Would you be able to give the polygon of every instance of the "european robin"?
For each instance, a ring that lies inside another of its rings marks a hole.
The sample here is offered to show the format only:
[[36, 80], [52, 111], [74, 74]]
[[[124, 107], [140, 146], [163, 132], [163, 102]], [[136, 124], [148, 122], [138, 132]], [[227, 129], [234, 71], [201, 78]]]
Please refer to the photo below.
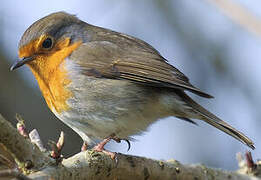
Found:
[[97, 151], [102, 151], [114, 157], [113, 153], [104, 150], [104, 145], [111, 139], [118, 140], [129, 140], [131, 135], [140, 134], [146, 130], [148, 126], [161, 118], [172, 116], [194, 123], [191, 119], [197, 119], [202, 120], [217, 128], [254, 149], [254, 143], [246, 136], [192, 100], [184, 91], [189, 91], [205, 98], [211, 98], [212, 96], [193, 86], [185, 75], [176, 68], [168, 63], [166, 59], [156, 50], [152, 46], [141, 40], [131, 36], [89, 24], [80, 20], [75, 16], [62, 12], [58, 12], [49, 15], [33, 23], [24, 33], [19, 44], [19, 57], [22, 59], [12, 64], [11, 71], [27, 63], [38, 82], [41, 91], [50, 110], [62, 121], [78, 133], [85, 143], [90, 144], [98, 140], [105, 139], [93, 148]]

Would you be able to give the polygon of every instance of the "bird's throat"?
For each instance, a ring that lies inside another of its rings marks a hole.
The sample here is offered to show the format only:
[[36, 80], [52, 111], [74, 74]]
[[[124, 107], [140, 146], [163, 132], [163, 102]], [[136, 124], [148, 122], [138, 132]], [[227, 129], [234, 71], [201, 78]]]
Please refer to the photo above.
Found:
[[42, 93], [49, 108], [53, 111], [55, 111], [59, 114], [64, 111], [68, 111], [69, 107], [66, 101], [72, 97], [72, 92], [68, 90], [67, 86], [71, 83], [71, 81], [68, 76], [68, 73], [66, 67], [65, 60], [80, 44], [76, 44], [62, 48], [62, 50], [57, 51], [49, 56], [41, 57], [27, 64], [30, 68], [38, 83], [40, 89]]

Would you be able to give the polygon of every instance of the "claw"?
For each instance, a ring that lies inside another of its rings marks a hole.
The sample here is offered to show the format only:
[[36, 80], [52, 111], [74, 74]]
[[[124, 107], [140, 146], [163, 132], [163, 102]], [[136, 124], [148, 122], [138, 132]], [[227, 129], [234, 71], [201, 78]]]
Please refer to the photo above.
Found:
[[131, 143], [130, 142], [128, 139], [121, 139], [127, 142], [128, 146], [127, 152], [128, 151], [129, 151], [131, 147]]
[[127, 151], [129, 151], [131, 146], [130, 141], [127, 139], [121, 139], [115, 136], [115, 134], [111, 134], [113, 135], [109, 136], [95, 146], [94, 146], [93, 150], [98, 152], [102, 152], [106, 154], [112, 158], [110, 159], [115, 159], [117, 161], [116, 153], [105, 150], [104, 147], [108, 142], [112, 139], [118, 143], [122, 142], [120, 141], [122, 140], [126, 141], [128, 145], [128, 147]]
[[117, 135], [114, 134], [110, 137], [112, 137], [112, 139], [118, 143], [122, 142], [120, 141], [122, 140], [126, 141], [128, 145], [128, 147], [127, 151], [129, 151], [131, 146], [130, 141], [127, 139], [121, 139], [115, 136]]

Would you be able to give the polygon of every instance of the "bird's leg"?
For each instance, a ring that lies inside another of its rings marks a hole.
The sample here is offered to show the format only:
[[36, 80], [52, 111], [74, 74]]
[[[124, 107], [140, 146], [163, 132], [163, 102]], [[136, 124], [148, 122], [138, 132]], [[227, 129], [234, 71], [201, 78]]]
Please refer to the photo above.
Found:
[[98, 152], [102, 152], [108, 155], [113, 159], [114, 159], [116, 154], [115, 152], [111, 152], [104, 149], [104, 146], [112, 139], [118, 143], [122, 142], [120, 141], [122, 140], [126, 141], [128, 145], [128, 152], [129, 150], [131, 145], [130, 144], [129, 140], [127, 139], [122, 139], [118, 138], [113, 132], [113, 134], [109, 136], [95, 146], [94, 146], [93, 150]]
[[111, 159], [115, 159], [116, 154], [115, 152], [111, 152], [104, 149], [104, 147], [112, 138], [113, 140], [113, 136], [112, 135], [106, 138], [95, 146], [94, 145], [93, 150], [98, 152], [102, 152], [111, 157]]
[[86, 151], [88, 146], [88, 143], [85, 141], [84, 140], [82, 147], [81, 146], [81, 151]]

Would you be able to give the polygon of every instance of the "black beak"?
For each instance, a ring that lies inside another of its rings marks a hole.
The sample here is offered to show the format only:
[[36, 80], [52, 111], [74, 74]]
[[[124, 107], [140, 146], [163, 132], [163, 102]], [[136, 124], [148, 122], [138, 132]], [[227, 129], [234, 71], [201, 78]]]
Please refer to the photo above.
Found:
[[26, 57], [20, 60], [18, 60], [10, 67], [10, 71], [12, 71], [22, 66], [26, 63], [33, 60], [34, 59], [33, 55], [32, 57]]

